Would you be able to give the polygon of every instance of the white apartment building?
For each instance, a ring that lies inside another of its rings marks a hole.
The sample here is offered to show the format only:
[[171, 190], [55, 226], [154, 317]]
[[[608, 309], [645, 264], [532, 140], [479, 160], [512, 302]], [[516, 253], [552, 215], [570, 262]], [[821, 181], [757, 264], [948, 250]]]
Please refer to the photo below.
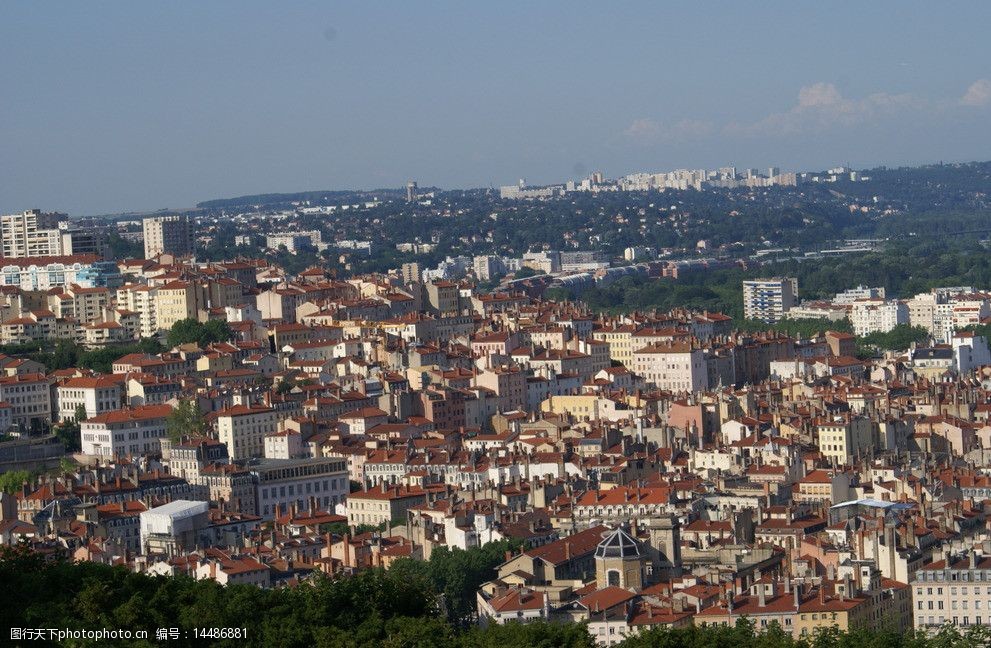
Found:
[[66, 421], [75, 418], [77, 410], [80, 406], [84, 408], [86, 417], [91, 418], [110, 411], [120, 409], [123, 404], [123, 389], [122, 382], [123, 376], [115, 375], [105, 376], [72, 378], [57, 387], [58, 417], [59, 421]]
[[702, 391], [708, 388], [708, 375], [703, 351], [692, 347], [689, 343], [669, 342], [659, 342], [642, 348], [633, 352], [633, 371], [646, 381], [659, 389], [677, 392], [693, 392]]
[[[949, 343], [952, 337], [955, 325], [965, 326], [974, 323], [973, 318], [981, 316], [981, 301], [987, 301], [987, 295], [977, 295], [977, 311], [971, 309], [975, 304], [971, 302], [975, 291], [969, 286], [954, 287], [936, 288], [929, 293], [919, 293], [907, 302], [910, 324], [914, 326], [920, 326], [929, 331], [937, 343]], [[962, 309], [955, 315], [954, 311], [957, 305], [963, 305]]]
[[174, 409], [169, 405], [148, 405], [132, 408], [110, 411], [88, 419], [80, 424], [81, 430], [82, 452], [88, 455], [105, 457], [134, 456], [158, 453], [161, 449], [160, 439], [166, 435], [166, 419]]
[[8, 404], [12, 409], [12, 423], [25, 429], [51, 422], [52, 411], [50, 386], [48, 378], [44, 374], [39, 373], [8, 376], [0, 376], [0, 401]]
[[979, 367], [991, 365], [991, 355], [986, 338], [982, 336], [977, 336], [970, 332], [961, 331], [954, 334], [951, 343], [956, 370], [962, 373], [967, 373]]
[[775, 323], [784, 317], [787, 312], [797, 303], [798, 293], [797, 278], [769, 278], [771, 279], [749, 280], [743, 282], [743, 294], [745, 318], [762, 321], [768, 323]]
[[489, 255], [480, 255], [473, 258], [473, 270], [477, 279], [481, 281], [488, 281], [497, 276], [506, 272], [506, 268], [500, 257]]
[[804, 302], [797, 306], [792, 307], [788, 312], [788, 317], [792, 319], [822, 319], [834, 322], [847, 319], [848, 315], [847, 307], [829, 302]]
[[991, 315], [991, 304], [987, 295], [980, 293], [960, 294], [951, 300], [952, 306], [952, 324], [954, 329], [960, 329], [979, 324]]
[[309, 231], [307, 232], [274, 232], [266, 236], [266, 247], [272, 249], [277, 249], [284, 246], [288, 252], [295, 254], [298, 251], [306, 249], [317, 249], [321, 241], [321, 235], [319, 231]]
[[48, 257], [63, 255], [62, 244], [62, 234], [59, 228], [60, 224], [68, 221], [64, 214], [52, 213], [44, 213], [37, 209], [21, 212], [20, 214], [0, 215], [0, 239], [2, 243], [3, 258]]
[[862, 299], [856, 301], [852, 304], [849, 317], [855, 334], [859, 336], [867, 335], [874, 332], [886, 332], [902, 324], [909, 324], [910, 320], [908, 307], [905, 302], [898, 300], [887, 301], [882, 299]]
[[856, 301], [866, 299], [870, 300], [877, 299], [885, 299], [886, 295], [884, 287], [868, 287], [861, 285], [854, 288], [845, 290], [836, 294], [831, 302], [835, 304], [846, 305], [852, 304]]
[[265, 446], [265, 437], [278, 432], [278, 418], [274, 409], [262, 406], [238, 405], [218, 412], [217, 421], [218, 437], [221, 442], [227, 445], [229, 457], [234, 461], [264, 456]]
[[157, 316], [157, 288], [141, 284], [128, 284], [119, 288], [116, 292], [116, 299], [118, 308], [138, 313], [139, 317], [139, 333], [142, 338], [153, 337], [158, 333]]
[[300, 433], [293, 430], [284, 430], [265, 437], [264, 444], [264, 457], [270, 459], [292, 459], [305, 457], [308, 453], [308, 448], [304, 448]]

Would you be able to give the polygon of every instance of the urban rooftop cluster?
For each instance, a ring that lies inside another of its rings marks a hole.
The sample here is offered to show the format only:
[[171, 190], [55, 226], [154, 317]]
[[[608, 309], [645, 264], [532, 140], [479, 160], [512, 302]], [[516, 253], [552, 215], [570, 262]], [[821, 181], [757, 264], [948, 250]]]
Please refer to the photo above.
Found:
[[[973, 286], [942, 287], [904, 299], [888, 299], [884, 288], [861, 286], [802, 303], [796, 277], [746, 279], [740, 287], [746, 321], [766, 325], [756, 332], [725, 313], [687, 307], [608, 314], [545, 293], [586, 272], [596, 284], [615, 274], [662, 282], [726, 260], [648, 263], [619, 267], [599, 252], [548, 250], [447, 260], [433, 270], [408, 261], [386, 271], [342, 276], [318, 264], [292, 272], [263, 256], [199, 260], [196, 219], [184, 214], [149, 216], [134, 226], [71, 222], [63, 215], [31, 211], [3, 216], [0, 305], [0, 544], [151, 575], [173, 575], [266, 588], [299, 587], [321, 575], [347, 579], [456, 550], [508, 547], [463, 600], [447, 602], [477, 625], [584, 622], [592, 639], [605, 647], [652, 629], [734, 625], [740, 618], [803, 639], [830, 628], [906, 631], [991, 624], [991, 352], [982, 331], [991, 321], [991, 294]], [[596, 175], [566, 192], [657, 187], [665, 183], [789, 182], [788, 173], [746, 174], [723, 170], [626, 177], [611, 185]], [[861, 354], [857, 338], [911, 326], [925, 335], [904, 348]], [[288, 251], [324, 245], [321, 232], [284, 228], [268, 231], [266, 248]], [[142, 242], [142, 258], [111, 258], [110, 236], [118, 246]], [[792, 320], [821, 322], [812, 335], [789, 335], [779, 326]], [[332, 244], [352, 256], [372, 250], [371, 242], [349, 240]], [[424, 199], [411, 183], [407, 201]]]

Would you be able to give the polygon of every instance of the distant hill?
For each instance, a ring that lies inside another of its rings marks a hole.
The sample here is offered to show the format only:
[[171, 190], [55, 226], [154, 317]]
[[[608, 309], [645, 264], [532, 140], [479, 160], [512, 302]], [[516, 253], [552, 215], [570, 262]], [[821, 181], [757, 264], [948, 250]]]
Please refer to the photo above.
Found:
[[210, 200], [197, 203], [197, 207], [203, 209], [226, 209], [259, 206], [270, 207], [297, 202], [309, 202], [314, 205], [331, 204], [337, 204], [350, 201], [361, 201], [375, 199], [383, 200], [405, 197], [405, 189], [376, 189], [372, 190], [330, 190], [308, 191], [292, 193], [274, 193], [260, 194]]

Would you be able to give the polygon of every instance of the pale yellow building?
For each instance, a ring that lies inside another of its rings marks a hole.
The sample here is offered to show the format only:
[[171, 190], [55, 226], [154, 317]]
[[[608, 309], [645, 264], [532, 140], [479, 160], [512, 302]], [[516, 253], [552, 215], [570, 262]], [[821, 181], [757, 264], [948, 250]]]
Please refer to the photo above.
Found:
[[278, 431], [278, 420], [275, 410], [267, 407], [238, 405], [218, 412], [217, 423], [218, 437], [221, 442], [227, 445], [229, 455], [232, 461], [264, 456], [264, 441], [265, 437]]
[[198, 319], [198, 314], [201, 307], [198, 286], [191, 282], [183, 281], [172, 281], [158, 288], [155, 307], [158, 331], [169, 331], [175, 323], [184, 319]]

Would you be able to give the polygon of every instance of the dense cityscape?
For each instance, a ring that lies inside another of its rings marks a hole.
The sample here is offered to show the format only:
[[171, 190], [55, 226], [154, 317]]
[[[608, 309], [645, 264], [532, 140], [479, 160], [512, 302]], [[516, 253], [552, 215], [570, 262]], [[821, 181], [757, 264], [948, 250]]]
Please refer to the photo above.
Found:
[[344, 648], [991, 648], [991, 154], [991, 3], [762, 3], [431, 2], [61, 2], [0, 2], [0, 624], [0, 646]]
[[[883, 229], [892, 217], [910, 223], [917, 212], [898, 177], [939, 177], [949, 211], [959, 202], [979, 205], [963, 232], [987, 222], [984, 194], [969, 187], [991, 164], [851, 172], [829, 184], [870, 192], [868, 202], [807, 179], [769, 191], [761, 184], [591, 191], [583, 206], [625, 226], [631, 213], [664, 215], [629, 238], [611, 238], [611, 227], [561, 229], [564, 245], [506, 240], [488, 225], [572, 206], [567, 192], [527, 197], [419, 189], [234, 199], [176, 213], [79, 219], [33, 209], [0, 217], [3, 240], [0, 405], [0, 537], [7, 572], [39, 558], [46, 571], [67, 563], [112, 567], [135, 577], [160, 576], [298, 595], [301, 588], [370, 587], [421, 587], [413, 615], [438, 624], [445, 641], [534, 643], [538, 634], [500, 637], [500, 625], [551, 636], [556, 645], [615, 645], [668, 632], [768, 631], [793, 642], [860, 630], [903, 637], [991, 624], [991, 534], [988, 529], [991, 443], [991, 283], [980, 273], [919, 282], [878, 274], [884, 258], [906, 244]], [[705, 202], [742, 204], [734, 218], [750, 218], [745, 203], [790, 202], [804, 217], [793, 233], [780, 229], [753, 240], [691, 239]], [[398, 217], [424, 225], [379, 237], [349, 238]], [[797, 241], [832, 215], [836, 238]], [[828, 279], [835, 261], [852, 268], [863, 262], [870, 274]], [[939, 252], [965, 258], [980, 244], [946, 242]], [[668, 246], [656, 246], [660, 227], [677, 231]], [[602, 305], [607, 292], [624, 285], [624, 300]], [[401, 632], [386, 624], [373, 631], [380, 641]], [[268, 644], [313, 640], [266, 634]]]

